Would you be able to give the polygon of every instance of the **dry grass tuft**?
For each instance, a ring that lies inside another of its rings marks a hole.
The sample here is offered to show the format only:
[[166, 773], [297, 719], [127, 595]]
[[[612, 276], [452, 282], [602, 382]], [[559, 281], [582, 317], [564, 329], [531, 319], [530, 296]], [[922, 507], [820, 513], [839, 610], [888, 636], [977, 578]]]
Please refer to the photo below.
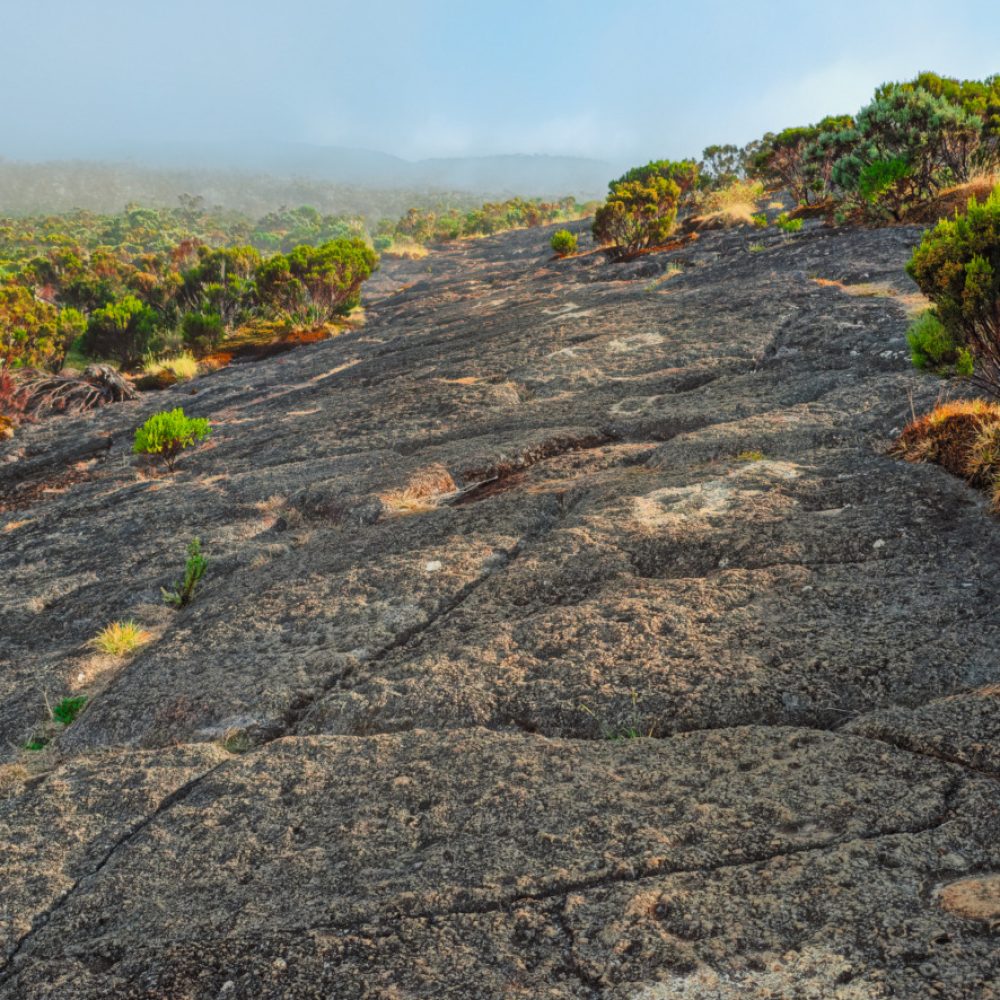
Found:
[[152, 638], [151, 633], [144, 630], [133, 621], [112, 622], [90, 641], [91, 645], [102, 653], [119, 657], [129, 655]]
[[954, 401], [941, 404], [928, 413], [916, 419], [905, 428], [895, 444], [894, 452], [908, 461], [938, 463], [950, 472], [978, 485], [994, 486], [996, 469], [1000, 469], [1000, 405], [980, 399]]
[[184, 353], [172, 358], [147, 364], [144, 369], [145, 374], [151, 376], [167, 376], [175, 381], [184, 381], [195, 377], [199, 372], [199, 363], [190, 353]]
[[457, 486], [450, 474], [443, 465], [435, 464], [419, 471], [412, 476], [403, 488], [379, 494], [379, 498], [388, 512], [397, 515], [406, 515], [429, 512], [437, 508], [440, 496], [457, 492]]
[[18, 762], [10, 764], [0, 765], [0, 798], [8, 798], [20, 792], [30, 775], [28, 768]]
[[717, 225], [732, 226], [753, 224], [752, 217], [758, 210], [757, 205], [764, 195], [763, 185], [758, 182], [744, 181], [737, 181], [727, 187], [709, 193], [702, 202], [700, 215], [693, 221], [702, 227], [710, 228]]
[[957, 213], [964, 215], [971, 197], [980, 202], [985, 201], [1000, 184], [1000, 173], [993, 172], [973, 176], [969, 181], [940, 191], [936, 197], [917, 206], [907, 214], [903, 222], [907, 224], [918, 223], [934, 224], [943, 219], [953, 219]]
[[413, 260], [423, 259], [428, 256], [429, 250], [424, 246], [410, 239], [397, 237], [389, 247], [381, 251], [381, 255], [390, 258], [401, 258]]
[[930, 306], [930, 302], [921, 292], [901, 292], [886, 282], [866, 282], [854, 284], [846, 284], [838, 280], [815, 277], [810, 280], [822, 287], [832, 287], [854, 297], [877, 298], [891, 298], [903, 306], [909, 318], [914, 318]]

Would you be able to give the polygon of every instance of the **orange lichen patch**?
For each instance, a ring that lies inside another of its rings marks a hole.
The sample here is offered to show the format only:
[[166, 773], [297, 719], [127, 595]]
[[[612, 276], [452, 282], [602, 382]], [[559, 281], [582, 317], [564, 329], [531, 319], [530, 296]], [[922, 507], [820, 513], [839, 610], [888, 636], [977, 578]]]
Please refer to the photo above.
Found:
[[985, 922], [992, 924], [1000, 920], [1000, 874], [989, 874], [952, 883], [939, 890], [938, 896], [941, 906], [946, 910], [960, 918]]
[[420, 513], [436, 509], [440, 496], [457, 492], [457, 486], [445, 467], [439, 464], [434, 464], [415, 473], [403, 488], [379, 494], [379, 498], [388, 512], [400, 515]]
[[463, 385], [474, 385], [483, 381], [483, 378], [469, 376], [452, 379], [444, 378], [439, 378], [438, 381], [448, 384]]
[[1, 415], [0, 416], [0, 439], [13, 437], [16, 424], [11, 418]]
[[7, 522], [3, 527], [3, 532], [10, 532], [27, 525], [31, 523], [31, 519], [26, 519], [24, 520], [16, 520]]
[[1000, 426], [1000, 406], [981, 399], [953, 401], [941, 404], [928, 413], [916, 419], [904, 428], [894, 447], [895, 452], [908, 461], [937, 463], [956, 475], [969, 479], [970, 471], [980, 468], [984, 456], [975, 452], [976, 445], [989, 436], [989, 428]]
[[208, 370], [217, 370], [228, 366], [233, 360], [233, 353], [228, 351], [220, 351], [209, 355], [201, 359], [201, 364]]
[[284, 343], [297, 344], [303, 344], [314, 343], [328, 339], [339, 331], [335, 328], [322, 325], [311, 329], [297, 329], [285, 336], [281, 338]]

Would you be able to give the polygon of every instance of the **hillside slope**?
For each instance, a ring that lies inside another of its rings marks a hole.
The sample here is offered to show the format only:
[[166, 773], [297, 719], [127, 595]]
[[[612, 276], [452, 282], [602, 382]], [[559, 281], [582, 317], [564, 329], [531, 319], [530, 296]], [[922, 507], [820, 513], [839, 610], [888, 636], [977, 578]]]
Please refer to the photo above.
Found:
[[[1000, 569], [1000, 527], [979, 496], [939, 469], [885, 458], [888, 437], [942, 388], [909, 368], [904, 335], [910, 286], [902, 271], [917, 230], [823, 230], [811, 223], [798, 239], [707, 233], [685, 250], [614, 265], [597, 255], [552, 262], [542, 230], [449, 246], [420, 262], [389, 261], [371, 285], [365, 330], [82, 418], [36, 424], [0, 449], [0, 767], [0, 997], [660, 998], [997, 996], [993, 923], [1000, 918], [1000, 623], [993, 584]], [[209, 444], [181, 458], [174, 477], [147, 478], [129, 453], [131, 431], [149, 412], [178, 404], [214, 423]], [[92, 701], [52, 750], [27, 762], [17, 749], [46, 718], [46, 701], [83, 691]], [[197, 535], [211, 566], [190, 607], [174, 613], [159, 600]], [[86, 643], [109, 620], [137, 619], [155, 638], [126, 662], [96, 654]]]

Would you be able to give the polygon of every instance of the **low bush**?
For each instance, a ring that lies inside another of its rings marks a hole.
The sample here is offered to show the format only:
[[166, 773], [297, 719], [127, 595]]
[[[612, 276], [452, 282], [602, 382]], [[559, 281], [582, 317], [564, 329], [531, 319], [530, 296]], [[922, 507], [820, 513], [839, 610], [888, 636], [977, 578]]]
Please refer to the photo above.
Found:
[[29, 393], [23, 385], [4, 365], [0, 365], [0, 437], [4, 436], [5, 428], [11, 430], [26, 419], [30, 400]]
[[1000, 395], [1000, 187], [983, 203], [970, 198], [966, 215], [942, 221], [933, 229], [926, 232], [907, 266], [907, 271], [934, 306], [938, 318], [954, 345], [970, 350], [975, 367], [975, 377], [991, 394]]
[[791, 219], [786, 211], [779, 215], [775, 221], [776, 226], [781, 229], [784, 233], [789, 234], [797, 233], [802, 230], [803, 220], [800, 218]]
[[965, 376], [971, 375], [973, 367], [972, 356], [968, 349], [957, 344], [951, 335], [941, 322], [934, 310], [925, 310], [911, 325], [907, 333], [907, 337], [914, 366], [922, 370], [928, 370], [942, 375], [955, 374]]
[[577, 248], [577, 237], [570, 231], [563, 229], [553, 233], [550, 241], [550, 245], [553, 251], [560, 256], [565, 256], [576, 252]]
[[52, 716], [54, 721], [66, 726], [70, 725], [76, 718], [85, 706], [88, 700], [86, 696], [82, 695], [80, 696], [63, 698], [52, 710]]
[[173, 471], [176, 459], [180, 452], [207, 437], [211, 431], [209, 422], [203, 418], [188, 418], [181, 407], [170, 411], [164, 411], [153, 415], [140, 427], [136, 430], [133, 445], [133, 453], [152, 456], [164, 462], [169, 471]]

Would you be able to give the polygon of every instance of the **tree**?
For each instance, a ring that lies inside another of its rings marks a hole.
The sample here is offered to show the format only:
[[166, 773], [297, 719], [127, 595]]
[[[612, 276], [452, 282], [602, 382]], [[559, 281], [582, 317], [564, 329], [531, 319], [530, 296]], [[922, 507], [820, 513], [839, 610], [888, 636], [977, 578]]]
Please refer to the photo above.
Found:
[[709, 187], [725, 187], [743, 178], [746, 172], [741, 149], [733, 144], [719, 145], [709, 145], [703, 150], [701, 163], [699, 167], [701, 176]]

